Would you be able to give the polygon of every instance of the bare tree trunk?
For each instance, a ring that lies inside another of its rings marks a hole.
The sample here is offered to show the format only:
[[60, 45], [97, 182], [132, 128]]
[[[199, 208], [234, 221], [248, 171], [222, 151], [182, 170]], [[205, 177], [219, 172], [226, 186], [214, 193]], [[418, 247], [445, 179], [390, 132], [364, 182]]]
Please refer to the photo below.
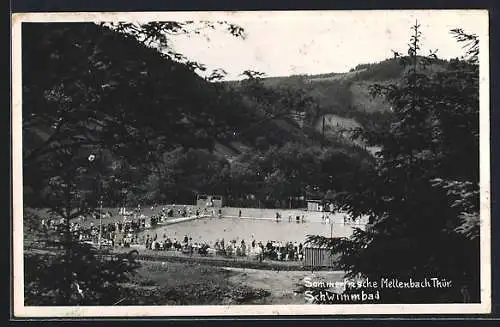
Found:
[[64, 245], [65, 249], [66, 265], [66, 279], [67, 287], [65, 295], [66, 304], [69, 304], [71, 299], [73, 274], [72, 269], [72, 237], [70, 228], [71, 206], [71, 184], [70, 177], [66, 176], [65, 180], [66, 186], [65, 191], [66, 203], [66, 207], [64, 220], [65, 224], [65, 238]]

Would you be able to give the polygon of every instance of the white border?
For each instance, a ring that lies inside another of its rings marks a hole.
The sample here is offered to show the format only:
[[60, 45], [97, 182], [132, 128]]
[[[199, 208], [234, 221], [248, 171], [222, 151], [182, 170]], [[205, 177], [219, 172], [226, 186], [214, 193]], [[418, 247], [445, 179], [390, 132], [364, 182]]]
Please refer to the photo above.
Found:
[[[348, 315], [403, 314], [467, 314], [490, 313], [491, 305], [490, 190], [490, 136], [489, 113], [489, 49], [488, 10], [467, 10], [468, 13], [473, 12], [485, 20], [483, 31], [479, 34], [480, 42], [480, 187], [481, 225], [480, 229], [481, 241], [481, 304], [400, 304], [306, 305], [246, 305], [214, 306], [133, 306], [121, 307], [117, 306], [81, 307], [24, 307], [23, 239], [22, 144], [22, 129], [21, 32], [21, 22], [70, 22], [103, 21], [208, 20], [236, 20], [241, 21], [265, 18], [280, 19], [298, 19], [312, 16], [331, 15], [331, 11], [241, 12], [142, 12], [76, 13], [34, 13], [12, 14], [12, 122], [13, 198], [13, 289], [14, 317], [84, 317], [97, 316], [101, 317], [134, 316], [176, 316], [181, 317], [194, 316], [267, 315], [315, 315], [344, 314]], [[439, 12], [444, 10], [412, 10], [412, 14], [427, 14]], [[335, 15], [351, 15], [349, 11], [334, 12]], [[370, 11], [356, 11], [356, 15], [370, 14]], [[449, 12], [462, 12], [465, 10], [445, 10]]]

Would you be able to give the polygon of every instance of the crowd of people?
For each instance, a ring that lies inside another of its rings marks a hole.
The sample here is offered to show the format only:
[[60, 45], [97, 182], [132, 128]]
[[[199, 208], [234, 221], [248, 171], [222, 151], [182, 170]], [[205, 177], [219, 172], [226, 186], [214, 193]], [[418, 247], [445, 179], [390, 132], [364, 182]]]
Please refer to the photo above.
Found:
[[[303, 244], [298, 242], [284, 242], [270, 241], [264, 242], [253, 240], [230, 240], [218, 239], [214, 242], [194, 242], [191, 237], [186, 236], [180, 240], [169, 237], [165, 234], [160, 237], [156, 234], [149, 235], [143, 232], [173, 217], [203, 216], [222, 217], [221, 208], [214, 208], [187, 206], [173, 206], [164, 207], [152, 206], [153, 214], [149, 217], [140, 214], [140, 206], [133, 211], [128, 212], [122, 207], [119, 212], [120, 219], [100, 225], [98, 220], [82, 217], [70, 223], [70, 230], [76, 240], [101, 246], [120, 247], [128, 247], [135, 246], [158, 251], [177, 251], [187, 255], [191, 255], [235, 257], [244, 257], [253, 258], [258, 260], [299, 261], [303, 259]], [[64, 231], [65, 220], [42, 219], [42, 227], [45, 231], [50, 229]], [[299, 216], [289, 215], [288, 222], [305, 223], [305, 215]], [[282, 221], [281, 214], [276, 211], [276, 222]], [[102, 217], [113, 218], [111, 212], [106, 212]], [[330, 220], [325, 214], [322, 221]], [[237, 216], [242, 217], [241, 209]], [[87, 219], [91, 219], [90, 224]]]
[[[299, 261], [303, 259], [303, 244], [296, 242], [282, 242], [272, 241], [264, 242], [253, 240], [245, 242], [245, 240], [238, 241], [234, 239], [227, 241], [222, 238], [212, 243], [208, 242], [193, 242], [193, 238], [186, 236], [180, 240], [168, 237], [165, 233], [161, 238], [156, 234], [139, 236], [140, 232], [151, 226], [154, 219], [162, 220], [166, 217], [161, 213], [150, 218], [151, 224], [147, 223], [146, 217], [124, 217], [123, 221], [118, 221], [100, 226], [92, 221], [85, 226], [79, 222], [70, 222], [70, 230], [75, 240], [86, 243], [96, 244], [100, 242], [101, 246], [118, 247], [144, 246], [145, 249], [160, 251], [177, 251], [187, 255], [217, 256], [232, 257], [244, 257], [253, 258], [258, 260]], [[44, 231], [53, 230], [63, 232], [65, 227], [64, 219], [57, 220], [53, 219], [42, 219], [41, 224]], [[168, 210], [164, 213], [169, 216]]]
[[[88, 243], [97, 244], [104, 246], [113, 246], [129, 247], [133, 245], [146, 244], [146, 237], [139, 238], [139, 233], [164, 222], [170, 218], [181, 217], [186, 217], [195, 215], [198, 217], [210, 215], [221, 217], [221, 210], [217, 211], [213, 208], [195, 208], [188, 206], [178, 206], [174, 205], [166, 207], [160, 207], [156, 205], [150, 208], [154, 213], [149, 217], [141, 214], [141, 207], [139, 206], [132, 211], [127, 211], [126, 208], [120, 208], [118, 214], [121, 217], [111, 222], [100, 224], [99, 217], [108, 220], [114, 218], [111, 212], [96, 213], [91, 217], [81, 216], [70, 222], [69, 228], [75, 240]], [[42, 231], [46, 232], [53, 231], [63, 233], [67, 228], [64, 218], [56, 219], [49, 217], [43, 217], [40, 222]]]
[[298, 242], [286, 242], [268, 241], [265, 243], [253, 239], [247, 242], [244, 240], [238, 241], [234, 239], [227, 241], [223, 239], [218, 239], [211, 244], [208, 242], [194, 242], [192, 238], [186, 235], [182, 240], [173, 239], [164, 234], [163, 238], [159, 238], [157, 234], [153, 236], [147, 235], [144, 244], [146, 249], [160, 251], [176, 251], [191, 255], [196, 254], [204, 256], [210, 255], [212, 256], [217, 255], [227, 257], [245, 257], [257, 259], [261, 261], [265, 259], [281, 261], [299, 261], [303, 259], [303, 244]]
[[[146, 221], [146, 217], [138, 217], [130, 219], [125, 217], [122, 221], [118, 221], [101, 225], [92, 221], [88, 224], [82, 224], [83, 219], [75, 222], [70, 222], [69, 229], [72, 234], [74, 240], [81, 242], [96, 244], [100, 244], [104, 246], [122, 246], [127, 247], [133, 244], [139, 244], [138, 232], [146, 229], [148, 225]], [[54, 231], [63, 233], [66, 229], [64, 220], [42, 219], [41, 224], [43, 232]]]

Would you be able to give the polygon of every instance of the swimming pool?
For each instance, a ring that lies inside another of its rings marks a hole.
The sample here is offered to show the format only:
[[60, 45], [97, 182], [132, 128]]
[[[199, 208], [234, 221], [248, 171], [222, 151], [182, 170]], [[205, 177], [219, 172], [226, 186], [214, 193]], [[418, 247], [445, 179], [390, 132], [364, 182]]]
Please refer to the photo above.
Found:
[[[319, 235], [330, 237], [331, 231], [331, 225], [321, 222], [306, 222], [304, 223], [290, 222], [286, 218], [277, 223], [274, 219], [234, 218], [218, 218], [208, 217], [184, 222], [158, 227], [154, 229], [142, 232], [140, 236], [149, 234], [151, 236], [157, 235], [159, 239], [163, 239], [164, 235], [172, 240], [176, 239], [182, 241], [185, 235], [192, 238], [192, 242], [208, 242], [212, 244], [217, 240], [224, 238], [225, 241], [234, 240], [238, 241], [245, 240], [247, 243], [253, 240], [265, 242], [269, 240], [283, 242], [291, 241], [302, 242], [306, 240], [307, 235]], [[338, 222], [333, 224], [333, 237], [348, 237], [352, 232], [352, 227]]]

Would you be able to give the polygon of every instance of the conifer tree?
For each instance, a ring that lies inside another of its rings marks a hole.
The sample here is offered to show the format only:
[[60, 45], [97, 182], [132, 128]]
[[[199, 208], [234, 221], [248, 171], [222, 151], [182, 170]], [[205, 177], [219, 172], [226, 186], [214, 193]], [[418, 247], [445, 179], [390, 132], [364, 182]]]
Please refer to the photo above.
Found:
[[372, 85], [373, 95], [385, 97], [392, 106], [394, 113], [393, 122], [388, 130], [371, 131], [363, 134], [369, 143], [382, 145], [374, 169], [358, 179], [339, 199], [339, 207], [347, 211], [354, 217], [369, 216], [370, 223], [365, 231], [358, 228], [350, 239], [335, 240], [316, 236], [310, 237], [310, 241], [329, 245], [334, 252], [341, 252], [340, 265], [351, 277], [361, 275], [372, 280], [384, 278], [397, 278], [401, 280], [432, 278], [444, 278], [451, 281], [453, 286], [447, 289], [432, 288], [420, 289], [382, 289], [382, 302], [417, 303], [479, 301], [479, 239], [478, 235], [479, 195], [478, 179], [479, 173], [479, 93], [477, 60], [452, 60], [445, 71], [432, 72], [432, 63], [437, 57], [435, 51], [426, 56], [421, 56], [421, 39], [420, 24], [413, 25], [407, 55], [396, 54], [406, 68], [406, 74], [402, 84]]
[[[104, 199], [109, 204], [112, 199], [103, 197], [135, 182], [126, 175], [159, 159], [157, 155], [180, 144], [197, 141], [207, 141], [206, 134], [212, 133], [213, 125], [198, 115], [200, 106], [208, 113], [212, 109], [202, 106], [210, 96], [208, 83], [193, 73], [201, 64], [190, 62], [170, 48], [163, 53], [160, 48], [167, 45], [168, 36], [175, 33], [191, 33], [187, 26], [197, 25], [192, 22], [154, 22], [145, 24], [39, 23], [23, 23], [23, 169], [26, 217], [35, 214], [27, 212], [29, 207], [49, 208], [49, 214], [63, 221], [59, 230], [43, 237], [48, 240], [45, 244], [58, 249], [56, 254], [42, 258], [26, 253], [25, 258], [25, 302], [32, 305], [112, 304], [119, 291], [118, 283], [125, 281], [136, 266], [133, 261], [120, 259], [105, 261], [92, 249], [77, 242], [72, 235], [70, 224], [74, 218], [94, 213]], [[226, 26], [229, 33], [235, 36], [244, 36], [240, 27], [222, 22], [212, 23], [202, 21], [200, 28]], [[74, 299], [76, 282], [85, 296]], [[201, 130], [205, 134], [193, 141], [190, 135]], [[116, 168], [116, 164], [129, 167], [129, 170]], [[87, 160], [91, 154], [96, 160]]]

